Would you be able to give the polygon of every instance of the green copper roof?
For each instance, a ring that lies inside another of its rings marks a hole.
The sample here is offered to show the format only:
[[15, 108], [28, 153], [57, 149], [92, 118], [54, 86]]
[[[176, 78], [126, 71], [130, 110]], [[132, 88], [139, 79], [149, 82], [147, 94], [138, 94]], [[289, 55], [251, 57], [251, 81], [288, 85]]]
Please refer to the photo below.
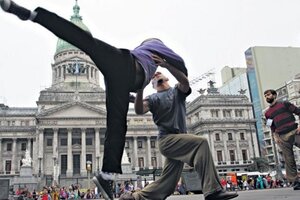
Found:
[[[70, 21], [79, 27], [86, 31], [90, 32], [88, 28], [86, 26], [82, 21], [82, 17], [79, 14], [80, 8], [77, 3], [77, 0], [76, 1], [76, 3], [74, 7], [73, 8], [73, 15], [71, 17]], [[74, 46], [59, 38], [57, 42], [56, 49], [55, 55], [56, 54], [57, 54], [64, 51], [69, 50], [78, 50], [78, 48]]]

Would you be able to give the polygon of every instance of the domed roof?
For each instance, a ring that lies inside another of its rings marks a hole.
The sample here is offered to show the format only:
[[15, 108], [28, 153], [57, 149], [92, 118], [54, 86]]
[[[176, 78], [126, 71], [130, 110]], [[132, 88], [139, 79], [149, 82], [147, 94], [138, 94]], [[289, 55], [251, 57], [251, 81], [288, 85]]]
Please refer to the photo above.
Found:
[[[73, 8], [73, 13], [74, 13], [71, 17], [70, 21], [79, 27], [88, 32], [90, 32], [86, 25], [82, 22], [82, 18], [79, 14], [80, 8], [77, 3], [77, 0], [76, 0], [76, 4]], [[57, 42], [56, 49], [55, 55], [56, 54], [57, 54], [64, 51], [69, 50], [78, 50], [78, 48], [59, 38]]]

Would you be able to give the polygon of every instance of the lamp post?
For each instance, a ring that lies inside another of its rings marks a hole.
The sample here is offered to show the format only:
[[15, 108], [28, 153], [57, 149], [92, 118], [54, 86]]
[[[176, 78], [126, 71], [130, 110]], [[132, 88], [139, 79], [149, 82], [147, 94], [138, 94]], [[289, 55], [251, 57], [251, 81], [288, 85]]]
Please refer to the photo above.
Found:
[[90, 189], [90, 175], [92, 168], [92, 162], [88, 160], [86, 163], [86, 166], [88, 178], [88, 189]]
[[40, 157], [38, 158], [39, 162], [39, 168], [38, 177], [41, 177], [41, 162], [42, 158]]

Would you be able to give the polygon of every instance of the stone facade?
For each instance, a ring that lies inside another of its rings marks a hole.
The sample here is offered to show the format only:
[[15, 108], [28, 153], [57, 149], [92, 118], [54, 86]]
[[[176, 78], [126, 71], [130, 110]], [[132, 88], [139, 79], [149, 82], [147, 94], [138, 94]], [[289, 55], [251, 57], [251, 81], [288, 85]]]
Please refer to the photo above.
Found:
[[247, 171], [249, 167], [253, 163], [252, 158], [259, 157], [258, 145], [257, 141], [255, 125], [255, 121], [253, 118], [252, 105], [249, 100], [245, 95], [226, 95], [220, 94], [215, 90], [207, 90], [210, 91], [214, 91], [206, 95], [202, 95], [197, 98], [188, 104], [187, 109], [187, 118], [190, 133], [206, 137], [209, 142], [214, 161], [218, 171], [221, 174], [225, 174], [232, 171], [239, 172]]

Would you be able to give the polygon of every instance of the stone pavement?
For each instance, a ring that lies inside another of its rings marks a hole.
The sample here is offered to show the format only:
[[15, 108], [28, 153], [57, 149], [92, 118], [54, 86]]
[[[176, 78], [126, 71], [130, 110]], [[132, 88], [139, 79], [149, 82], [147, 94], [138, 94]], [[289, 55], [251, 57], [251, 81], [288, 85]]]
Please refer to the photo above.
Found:
[[[236, 200], [257, 200], [255, 199], [262, 200], [282, 200], [280, 199], [289, 200], [300, 200], [300, 190], [296, 191], [295, 191], [291, 188], [281, 188], [277, 189], [268, 189], [258, 190], [242, 191], [238, 191], [239, 197], [233, 199]], [[187, 195], [183, 196], [172, 196], [166, 199], [169, 200], [204, 200], [204, 199], [203, 195]]]
[[[300, 190], [296, 191], [295, 191], [291, 188], [280, 188], [276, 189], [268, 189], [258, 190], [242, 191], [238, 191], [239, 197], [238, 197], [233, 200], [257, 200], [255, 199], [262, 200], [300, 200]], [[203, 195], [173, 195], [166, 199], [168, 200], [204, 200], [204, 199]]]

